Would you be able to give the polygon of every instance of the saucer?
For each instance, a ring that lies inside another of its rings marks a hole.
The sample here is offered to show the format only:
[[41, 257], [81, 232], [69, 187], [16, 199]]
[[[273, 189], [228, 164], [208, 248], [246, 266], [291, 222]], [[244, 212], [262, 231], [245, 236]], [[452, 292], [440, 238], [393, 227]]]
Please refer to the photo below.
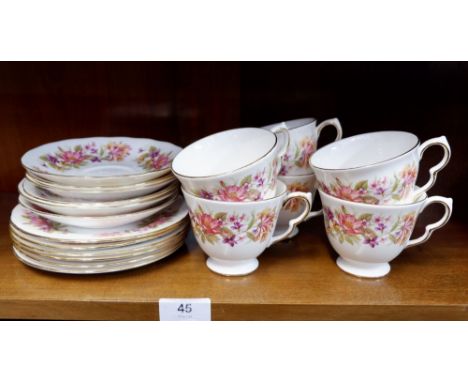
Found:
[[101, 243], [125, 241], [153, 235], [183, 220], [188, 214], [188, 210], [182, 197], [178, 196], [177, 200], [172, 205], [161, 212], [146, 219], [118, 227], [106, 229], [96, 229], [76, 227], [70, 225], [58, 223], [42, 217], [30, 211], [19, 205], [14, 208], [11, 215], [11, 223], [14, 228], [20, 231], [40, 239], [45, 239], [53, 242], [74, 243]]
[[31, 173], [26, 172], [26, 179], [36, 186], [53, 194], [69, 199], [77, 199], [93, 201], [114, 201], [139, 197], [153, 193], [165, 187], [174, 182], [175, 178], [172, 174], [167, 174], [159, 178], [146, 182], [120, 186], [101, 186], [85, 187], [79, 186], [63, 185], [42, 179]]
[[27, 179], [23, 179], [18, 186], [19, 193], [30, 203], [57, 214], [75, 216], [103, 216], [124, 214], [148, 208], [157, 204], [165, 200], [178, 193], [179, 184], [176, 182], [161, 190], [149, 195], [125, 200], [92, 202], [88, 200], [67, 198], [50, 193], [36, 186]]
[[74, 216], [51, 213], [35, 207], [34, 205], [28, 202], [25, 198], [20, 195], [19, 200], [20, 205], [27, 210], [45, 219], [62, 224], [71, 226], [96, 229], [113, 228], [143, 220], [163, 210], [171, 205], [177, 199], [176, 195], [168, 200], [154, 207], [130, 213], [120, 215], [98, 216]]
[[169, 172], [172, 161], [182, 148], [171, 143], [151, 139], [120, 137], [91, 137], [89, 138], [69, 139], [45, 144], [28, 151], [21, 159], [24, 168], [38, 177], [65, 185], [88, 186], [111, 186], [128, 185], [145, 182], [159, 177]]

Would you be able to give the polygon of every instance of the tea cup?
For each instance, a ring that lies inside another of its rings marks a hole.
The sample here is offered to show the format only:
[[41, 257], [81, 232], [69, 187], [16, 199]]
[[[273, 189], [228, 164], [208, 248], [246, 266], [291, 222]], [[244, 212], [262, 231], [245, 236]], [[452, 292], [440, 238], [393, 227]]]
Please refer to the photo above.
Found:
[[[189, 210], [189, 214], [195, 238], [204, 252], [209, 256], [206, 263], [209, 269], [216, 273], [229, 276], [245, 275], [254, 272], [259, 264], [257, 258], [268, 247], [287, 238], [294, 228], [298, 224], [309, 214], [311, 206], [311, 194], [302, 192], [288, 192], [285, 184], [278, 180], [277, 194], [272, 198], [241, 203], [210, 200], [195, 196], [182, 188], [183, 194]], [[295, 198], [301, 199], [304, 203], [304, 208], [298, 216], [290, 220], [286, 231], [274, 236], [275, 228], [279, 214], [283, 204]]]
[[[411, 133], [402, 131], [380, 131], [352, 136], [322, 147], [310, 159], [310, 164], [317, 178], [318, 188], [326, 193], [344, 200], [377, 205], [408, 203], [417, 199], [422, 194], [426, 192], [435, 184], [437, 173], [447, 165], [451, 155], [450, 146], [445, 136], [430, 139], [421, 144], [417, 136]], [[436, 145], [441, 146], [445, 152], [441, 161], [430, 169], [430, 177], [427, 183], [419, 188], [418, 193], [414, 193], [415, 184], [418, 174], [420, 161], [426, 149]]]
[[[281, 176], [277, 177], [281, 182], [285, 183], [289, 192], [294, 192], [298, 191], [311, 193], [312, 204], [314, 200], [316, 192], [316, 178], [314, 174], [309, 175]], [[298, 199], [292, 199], [285, 203], [279, 215], [277, 226], [277, 231], [281, 232], [286, 229], [290, 220], [300, 215], [300, 214], [303, 209], [303, 202]], [[303, 221], [307, 221], [313, 217], [318, 216], [322, 214], [322, 209], [315, 211], [311, 211]], [[292, 238], [299, 233], [299, 228], [296, 226], [288, 238]]]
[[[244, 202], [268, 199], [276, 195], [276, 184], [279, 168], [279, 160], [286, 151], [289, 144], [289, 133], [285, 127], [280, 126], [272, 131], [255, 128], [240, 128], [224, 131], [208, 136], [193, 143], [182, 150], [175, 158], [172, 163], [172, 171], [182, 184], [185, 191], [204, 199], [233, 202]], [[275, 133], [282, 137], [282, 141]]]
[[278, 173], [282, 176], [291, 175], [306, 175], [312, 172], [309, 166], [309, 158], [317, 149], [318, 140], [323, 129], [328, 126], [333, 126], [336, 130], [336, 136], [335, 140], [340, 140], [342, 137], [342, 130], [340, 122], [337, 118], [329, 119], [324, 121], [317, 126], [317, 120], [313, 118], [302, 118], [265, 126], [263, 128], [268, 130], [272, 130], [282, 126], [286, 126], [289, 132], [290, 138], [290, 143], [287, 152], [282, 156], [280, 172]]
[[[426, 242], [435, 230], [444, 226], [448, 221], [452, 212], [452, 199], [439, 196], [428, 197], [424, 192], [417, 201], [409, 204], [389, 205], [373, 205], [346, 201], [327, 194], [319, 189], [322, 204], [326, 232], [330, 243], [339, 256], [336, 263], [340, 269], [348, 273], [356, 276], [372, 278], [385, 276], [390, 270], [389, 262], [396, 258], [404, 249]], [[443, 216], [437, 222], [427, 225], [422, 236], [410, 240], [417, 218], [428, 205], [440, 203], [445, 209]]]

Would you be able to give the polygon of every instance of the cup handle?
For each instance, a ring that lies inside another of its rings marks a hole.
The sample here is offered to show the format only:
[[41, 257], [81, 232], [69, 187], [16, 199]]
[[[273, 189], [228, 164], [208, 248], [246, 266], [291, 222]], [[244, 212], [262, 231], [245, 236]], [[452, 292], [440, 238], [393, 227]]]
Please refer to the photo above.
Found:
[[422, 213], [427, 206], [434, 203], [438, 203], [443, 205], [445, 209], [444, 215], [437, 222], [427, 225], [425, 229], [425, 233], [419, 237], [415, 239], [409, 240], [405, 248], [406, 248], [421, 244], [427, 241], [431, 236], [434, 231], [444, 226], [449, 220], [452, 212], [453, 200], [452, 198], [447, 198], [439, 196], [433, 196], [426, 199], [422, 208], [419, 213]]
[[434, 166], [429, 170], [430, 174], [430, 177], [427, 183], [423, 186], [419, 188], [419, 191], [415, 198], [419, 195], [426, 192], [436, 183], [437, 173], [445, 167], [450, 159], [451, 155], [451, 151], [450, 146], [445, 136], [441, 136], [441, 137], [429, 139], [419, 146], [418, 151], [419, 156], [420, 160], [421, 160], [426, 149], [432, 146], [438, 145], [442, 147], [444, 151], [444, 155], [442, 159], [438, 164]]
[[273, 128], [270, 131], [276, 134], [285, 136], [283, 146], [279, 148], [278, 155], [278, 159], [281, 160], [281, 157], [288, 151], [290, 143], [290, 136], [289, 131], [285, 123], [283, 121], [280, 125]]
[[332, 118], [334, 119], [329, 119], [322, 122], [318, 125], [316, 130], [317, 134], [317, 142], [318, 140], [321, 132], [325, 127], [330, 125], [335, 127], [337, 134], [335, 140], [336, 141], [341, 139], [342, 137], [342, 128], [338, 118]]
[[307, 221], [314, 217], [319, 216], [323, 214], [323, 209], [322, 209], [315, 211], [311, 211], [304, 220], [305, 223]]
[[297, 217], [290, 220], [288, 225], [288, 229], [283, 233], [272, 237], [268, 246], [268, 247], [276, 243], [285, 239], [289, 236], [296, 226], [305, 220], [308, 216], [310, 212], [312, 205], [312, 194], [309, 192], [302, 192], [296, 191], [298, 192], [292, 192], [288, 194], [283, 203], [283, 206], [290, 200], [294, 198], [298, 198], [302, 199], [305, 203], [305, 207], [302, 213]]

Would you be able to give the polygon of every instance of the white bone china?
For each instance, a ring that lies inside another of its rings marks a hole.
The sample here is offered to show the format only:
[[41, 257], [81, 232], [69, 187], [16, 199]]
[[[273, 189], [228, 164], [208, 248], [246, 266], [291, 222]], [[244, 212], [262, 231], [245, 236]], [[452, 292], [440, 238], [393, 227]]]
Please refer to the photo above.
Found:
[[[318, 150], [310, 159], [310, 164], [317, 178], [318, 188], [327, 193], [340, 199], [371, 204], [393, 204], [408, 203], [417, 199], [422, 194], [426, 192], [434, 185], [438, 172], [446, 166], [450, 158], [451, 152], [449, 144], [445, 136], [430, 139], [421, 144], [416, 135], [403, 131], [382, 131], [357, 135], [334, 142]], [[436, 145], [442, 147], [444, 152], [443, 158], [434, 166], [430, 170], [430, 177], [427, 183], [419, 188], [418, 193], [414, 193], [415, 184], [418, 174], [420, 161], [426, 149]]]
[[342, 130], [340, 122], [337, 118], [329, 119], [322, 122], [317, 126], [317, 120], [313, 118], [302, 118], [265, 126], [263, 128], [269, 130], [273, 130], [281, 126], [286, 126], [289, 132], [290, 138], [290, 142], [288, 150], [282, 157], [279, 175], [283, 176], [290, 175], [306, 175], [312, 173], [309, 164], [309, 157], [317, 150], [318, 140], [323, 129], [328, 126], [333, 126], [336, 130], [336, 136], [335, 141], [342, 139]]
[[169, 172], [171, 161], [181, 149], [172, 143], [143, 138], [115, 137], [91, 137], [87, 138], [70, 139], [44, 144], [26, 152], [21, 159], [22, 165], [28, 171], [41, 178], [64, 185], [87, 186], [119, 186], [146, 182], [159, 177]]
[[286, 139], [279, 140], [276, 134], [267, 130], [255, 128], [241, 128], [223, 131], [209, 136], [195, 142], [185, 148], [177, 155], [172, 163], [172, 170], [174, 174], [180, 181], [185, 191], [206, 199], [239, 202], [267, 199], [275, 195], [277, 178], [280, 158], [285, 152], [289, 143], [289, 135], [286, 128], [280, 127], [274, 131]]
[[87, 200], [66, 198], [49, 193], [41, 189], [24, 178], [19, 184], [18, 189], [20, 194], [30, 203], [60, 215], [79, 216], [103, 216], [124, 214], [148, 208], [157, 204], [177, 194], [178, 190], [178, 184], [174, 184], [153, 194], [125, 200], [93, 202]]
[[[316, 179], [314, 174], [309, 175], [281, 176], [278, 179], [286, 185], [289, 192], [294, 192], [298, 191], [303, 192], [311, 192], [312, 204], [314, 200], [316, 192]], [[281, 232], [287, 229], [290, 220], [299, 216], [304, 207], [304, 203], [298, 199], [292, 199], [285, 203], [280, 212], [277, 225], [277, 231]], [[320, 216], [322, 213], [322, 209], [310, 212], [306, 217], [303, 222], [307, 221], [313, 217]], [[290, 235], [289, 238], [296, 236], [299, 232], [299, 226], [297, 226]]]
[[[193, 195], [182, 189], [188, 208], [195, 237], [202, 250], [208, 255], [207, 264], [208, 268], [214, 272], [224, 275], [233, 276], [249, 274], [256, 270], [259, 264], [257, 258], [269, 246], [287, 238], [294, 228], [298, 224], [309, 214], [311, 205], [311, 193], [297, 192], [288, 193], [285, 183], [278, 182], [277, 195], [272, 198], [259, 201], [240, 203], [208, 200]], [[273, 235], [282, 204], [294, 198], [298, 198], [305, 202], [302, 214], [289, 222], [288, 230], [277, 235]]]
[[145, 236], [155, 235], [159, 232], [180, 222], [186, 217], [188, 213], [187, 208], [180, 195], [177, 200], [169, 207], [157, 214], [146, 219], [118, 227], [106, 229], [93, 229], [70, 226], [69, 225], [57, 223], [39, 216], [19, 205], [14, 208], [11, 215], [11, 223], [14, 228], [29, 235], [36, 238], [40, 238], [54, 242], [83, 244], [88, 243], [111, 243], [119, 241], [127, 241]]
[[149, 217], [159, 212], [168, 207], [177, 199], [177, 195], [154, 207], [130, 213], [120, 215], [96, 216], [73, 216], [51, 213], [35, 207], [20, 195], [19, 202], [24, 208], [43, 218], [62, 224], [76, 227], [102, 229], [107, 228], [112, 228], [140, 221]]
[[48, 181], [40, 178], [30, 173], [26, 173], [26, 179], [35, 185], [54, 194], [62, 197], [94, 201], [114, 201], [133, 198], [150, 194], [159, 190], [167, 186], [176, 180], [171, 173], [159, 178], [146, 182], [129, 185], [120, 186], [86, 187], [63, 185]]
[[[410, 204], [388, 205], [373, 205], [342, 200], [327, 194], [319, 190], [324, 212], [325, 229], [330, 243], [339, 255], [337, 262], [338, 267], [344, 271], [356, 276], [372, 278], [385, 276], [390, 270], [389, 262], [396, 258], [405, 248], [421, 244], [428, 240], [433, 232], [446, 224], [451, 216], [453, 199], [437, 196], [427, 197], [426, 193], [421, 195], [419, 200]], [[427, 225], [423, 235], [415, 239], [410, 239], [419, 214], [428, 206], [435, 203], [441, 204], [445, 210], [443, 216], [437, 222]]]

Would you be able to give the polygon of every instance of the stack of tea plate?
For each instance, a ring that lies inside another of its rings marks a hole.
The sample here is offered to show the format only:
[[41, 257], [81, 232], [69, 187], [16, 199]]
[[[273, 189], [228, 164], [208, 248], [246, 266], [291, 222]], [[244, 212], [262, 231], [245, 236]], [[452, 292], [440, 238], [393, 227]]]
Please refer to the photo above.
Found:
[[170, 171], [171, 161], [181, 148], [170, 143], [146, 139], [119, 137], [108, 138], [101, 137], [68, 140], [46, 144], [31, 150], [23, 156], [22, 163], [26, 170], [26, 175], [19, 185], [19, 203], [12, 212], [10, 226], [15, 255], [23, 262], [35, 268], [62, 273], [102, 273], [118, 271], [142, 266], [156, 261], [171, 254], [182, 246], [188, 229], [187, 209], [179, 193], [179, 184]]

